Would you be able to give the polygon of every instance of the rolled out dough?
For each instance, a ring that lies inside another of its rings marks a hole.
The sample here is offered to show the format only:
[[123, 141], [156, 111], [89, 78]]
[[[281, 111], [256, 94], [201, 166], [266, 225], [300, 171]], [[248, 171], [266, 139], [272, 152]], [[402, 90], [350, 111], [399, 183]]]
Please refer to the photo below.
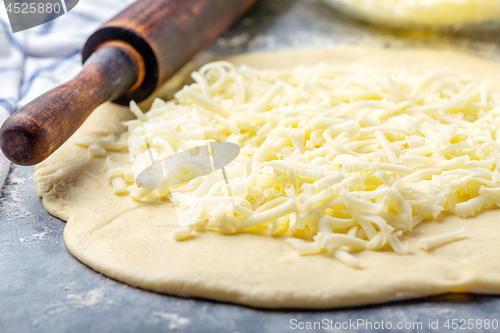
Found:
[[[468, 219], [447, 215], [433, 221], [420, 224], [402, 238], [411, 244], [411, 255], [399, 255], [391, 251], [363, 251], [356, 254], [362, 264], [361, 270], [348, 267], [328, 255], [298, 256], [283, 238], [245, 234], [228, 236], [213, 232], [201, 232], [196, 238], [180, 242], [173, 240], [171, 233], [177, 223], [173, 205], [168, 202], [138, 203], [129, 196], [113, 196], [112, 187], [104, 173], [104, 158], [88, 158], [86, 149], [75, 145], [69, 141], [36, 168], [35, 179], [38, 192], [46, 209], [53, 215], [67, 221], [64, 236], [67, 247], [76, 258], [96, 270], [110, 277], [141, 288], [163, 293], [207, 298], [266, 308], [327, 308], [362, 305], [454, 292], [500, 293], [500, 210], [490, 210]], [[344, 65], [355, 63], [378, 66], [419, 66], [425, 69], [452, 67], [462, 74], [473, 75], [477, 80], [491, 79], [493, 89], [500, 91], [500, 64], [446, 51], [416, 50], [389, 50], [360, 47], [339, 47], [331, 49], [241, 55], [226, 58], [236, 64], [244, 63], [257, 68], [287, 68], [301, 64], [310, 65], [323, 61]], [[108, 103], [97, 108], [75, 135], [120, 133], [125, 130], [120, 121], [134, 118], [127, 108]], [[416, 243], [421, 238], [460, 229], [466, 226], [466, 232], [461, 239], [428, 252], [417, 249]], [[178, 89], [196, 65], [190, 63], [159, 91], [163, 98]], [[127, 153], [111, 153], [114, 160], [127, 157]]]

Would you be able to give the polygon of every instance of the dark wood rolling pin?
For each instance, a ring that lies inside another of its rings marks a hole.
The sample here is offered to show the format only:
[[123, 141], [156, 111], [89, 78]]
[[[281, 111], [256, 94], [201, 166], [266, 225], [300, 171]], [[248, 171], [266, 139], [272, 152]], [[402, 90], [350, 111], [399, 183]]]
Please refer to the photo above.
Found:
[[83, 49], [84, 66], [80, 73], [72, 80], [42, 95], [14, 113], [6, 120], [0, 131], [0, 146], [6, 157], [16, 164], [25, 165], [34, 165], [46, 159], [72, 135], [96, 107], [106, 101], [114, 101], [121, 104], [125, 104], [132, 100], [139, 102], [148, 97], [152, 92], [198, 52], [213, 41], [257, 0], [139, 0], [105, 24], [90, 36]]

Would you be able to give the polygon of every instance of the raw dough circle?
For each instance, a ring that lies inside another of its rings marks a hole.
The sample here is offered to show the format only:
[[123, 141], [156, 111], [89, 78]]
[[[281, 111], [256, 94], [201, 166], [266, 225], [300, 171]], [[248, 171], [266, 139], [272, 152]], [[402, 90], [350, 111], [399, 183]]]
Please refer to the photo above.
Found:
[[[67, 142], [48, 159], [37, 166], [35, 177], [38, 192], [46, 209], [53, 215], [67, 221], [64, 233], [65, 242], [70, 252], [83, 263], [110, 277], [141, 288], [163, 293], [201, 297], [265, 308], [327, 308], [362, 305], [453, 292], [499, 293], [500, 286], [500, 239], [492, 236], [500, 236], [500, 214], [498, 210], [488, 210], [474, 218], [462, 219], [456, 216], [443, 216], [432, 222], [422, 223], [401, 239], [410, 243], [412, 254], [399, 255], [391, 251], [363, 251], [355, 255], [361, 260], [362, 269], [354, 269], [334, 260], [328, 255], [298, 256], [283, 238], [245, 234], [227, 236], [214, 232], [201, 232], [194, 239], [178, 242], [170, 236], [177, 220], [171, 203], [142, 203], [134, 201], [130, 196], [115, 196], [104, 172], [104, 158], [88, 158], [86, 149]], [[301, 64], [311, 65], [324, 61], [346, 66], [353, 63], [376, 66], [419, 66], [428, 70], [451, 66], [461, 74], [472, 75], [478, 80], [491, 79], [493, 90], [500, 91], [500, 64], [452, 52], [424, 50], [390, 50], [359, 47], [339, 47], [330, 49], [240, 55], [226, 58], [236, 64], [244, 63], [257, 68], [287, 68]], [[75, 135], [118, 133], [126, 130], [120, 122], [134, 118], [127, 108], [108, 103], [97, 108]], [[415, 249], [418, 239], [459, 229], [467, 225], [466, 238], [428, 252]], [[189, 64], [161, 89], [163, 95], [169, 95], [181, 86], [195, 65]], [[127, 153], [112, 153], [113, 160], [126, 159]]]
[[489, 29], [498, 27], [500, 23], [500, 2], [495, 0], [322, 0], [327, 4], [347, 14], [362, 20], [376, 24], [398, 28], [410, 28], [436, 30], [484, 29]]

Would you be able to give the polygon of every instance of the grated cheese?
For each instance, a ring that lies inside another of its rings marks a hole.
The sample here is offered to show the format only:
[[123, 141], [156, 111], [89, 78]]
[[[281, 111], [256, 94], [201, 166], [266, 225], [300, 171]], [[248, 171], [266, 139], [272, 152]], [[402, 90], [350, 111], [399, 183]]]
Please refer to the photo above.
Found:
[[462, 228], [462, 229], [455, 231], [426, 238], [423, 238], [418, 241], [417, 246], [419, 248], [421, 248], [427, 251], [428, 250], [442, 246], [449, 243], [454, 240], [462, 234], [465, 230], [465, 228]]
[[[244, 65], [237, 67], [228, 62], [220, 61], [205, 65], [192, 75], [195, 82], [179, 91], [171, 101], [156, 99], [148, 112], [142, 113], [136, 103], [131, 103], [131, 109], [138, 119], [126, 122], [128, 138], [78, 138], [76, 144], [94, 149], [129, 151], [129, 161], [118, 165], [108, 157], [104, 166], [116, 195], [130, 194], [134, 199], [141, 201], [169, 198], [178, 210], [180, 225], [172, 235], [177, 241], [195, 236], [195, 231], [216, 231], [226, 234], [256, 231], [274, 236], [285, 235], [290, 246], [301, 255], [312, 255], [323, 252], [350, 266], [359, 267], [360, 263], [353, 252], [389, 248], [400, 254], [410, 253], [410, 246], [400, 239], [422, 221], [436, 218], [442, 211], [449, 211], [464, 218], [500, 203], [500, 100], [485, 84], [462, 77], [449, 68], [426, 73], [408, 68], [376, 68], [356, 66], [341, 69], [325, 64], [309, 67], [302, 66], [287, 70], [257, 70]], [[229, 157], [219, 150], [210, 151], [225, 167], [210, 164], [209, 142], [233, 142], [242, 149]], [[458, 236], [456, 232], [420, 240], [419, 247], [429, 248], [443, 245]]]

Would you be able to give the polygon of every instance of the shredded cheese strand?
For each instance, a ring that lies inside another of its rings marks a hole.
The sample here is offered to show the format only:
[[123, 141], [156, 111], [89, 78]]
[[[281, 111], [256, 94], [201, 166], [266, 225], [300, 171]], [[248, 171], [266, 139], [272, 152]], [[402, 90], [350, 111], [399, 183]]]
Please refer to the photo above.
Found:
[[426, 250], [426, 251], [435, 248], [442, 246], [451, 242], [461, 235], [465, 230], [463, 227], [462, 229], [455, 231], [434, 236], [420, 239], [417, 243], [417, 247]]

